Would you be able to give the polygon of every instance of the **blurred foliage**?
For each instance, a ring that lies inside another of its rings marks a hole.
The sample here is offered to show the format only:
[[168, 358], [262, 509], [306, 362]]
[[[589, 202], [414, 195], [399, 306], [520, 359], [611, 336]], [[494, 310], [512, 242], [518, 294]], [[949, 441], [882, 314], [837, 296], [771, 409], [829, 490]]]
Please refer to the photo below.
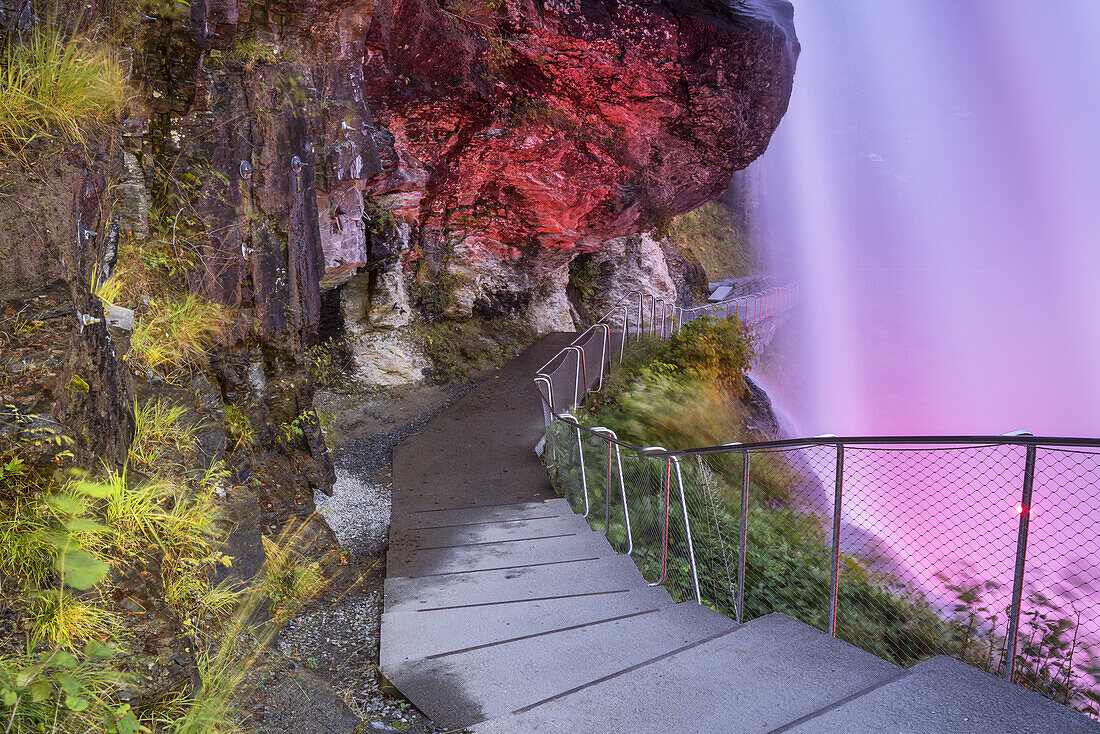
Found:
[[591, 425], [601, 425], [612, 429], [624, 440], [640, 445], [660, 445], [668, 448], [717, 445], [731, 441], [741, 431], [747, 415], [741, 399], [744, 389], [744, 377], [754, 358], [753, 337], [734, 317], [718, 319], [706, 317], [691, 322], [667, 341], [647, 338], [631, 346], [629, 357], [611, 372], [599, 393], [592, 394], [587, 405], [578, 414]]

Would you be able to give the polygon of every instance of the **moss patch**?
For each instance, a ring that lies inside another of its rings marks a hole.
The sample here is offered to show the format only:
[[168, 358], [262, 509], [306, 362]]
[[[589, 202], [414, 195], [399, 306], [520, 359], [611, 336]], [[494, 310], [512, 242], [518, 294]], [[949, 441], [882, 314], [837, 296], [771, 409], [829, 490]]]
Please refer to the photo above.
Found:
[[684, 253], [690, 253], [698, 260], [711, 280], [744, 277], [758, 272], [758, 267], [748, 245], [748, 233], [729, 214], [719, 202], [710, 202], [692, 211], [673, 218], [667, 230], [668, 240]]

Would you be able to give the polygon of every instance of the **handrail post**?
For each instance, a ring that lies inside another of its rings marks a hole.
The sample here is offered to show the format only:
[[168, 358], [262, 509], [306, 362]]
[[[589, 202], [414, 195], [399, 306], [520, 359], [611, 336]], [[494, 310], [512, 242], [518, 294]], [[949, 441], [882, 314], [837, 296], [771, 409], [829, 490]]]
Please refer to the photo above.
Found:
[[582, 490], [585, 506], [585, 510], [583, 517], [587, 518], [590, 512], [589, 498], [587, 484], [585, 463], [584, 458], [580, 424], [570, 413], [563, 413], [563, 417], [567, 417], [572, 421], [575, 428], [578, 450], [578, 456], [581, 473], [582, 486]]
[[740, 522], [738, 568], [738, 582], [736, 602], [736, 620], [739, 624], [743, 623], [744, 615], [744, 591], [747, 559], [748, 501], [750, 474], [750, 453], [742, 450], [742, 488], [740, 508]]
[[[603, 331], [604, 337], [601, 341], [601, 352], [598, 382], [596, 388], [590, 392], [599, 392], [602, 388], [603, 379], [605, 368], [609, 368], [609, 361], [608, 354], [610, 342], [610, 326], [606, 324], [595, 324], [592, 328], [598, 330]], [[586, 385], [586, 395], [587, 393], [587, 374], [585, 375]]]
[[610, 528], [610, 497], [612, 477], [612, 457], [614, 446], [612, 441], [608, 439], [607, 473], [606, 471], [604, 534], [607, 536]]
[[574, 392], [574, 399], [571, 405], [565, 408], [566, 412], [575, 409], [579, 404], [581, 373], [581, 366], [582, 350], [578, 347], [571, 345], [563, 348], [562, 352], [575, 352], [577, 354], [575, 364], [576, 362]]
[[832, 568], [832, 583], [828, 623], [828, 632], [831, 637], [836, 637], [836, 622], [839, 592], [839, 576], [841, 513], [843, 493], [844, 445], [837, 443], [836, 448], [836, 471], [833, 518], [831, 556]]
[[[661, 571], [660, 576], [656, 581], [648, 583], [649, 586], [658, 586], [663, 584], [665, 580], [667, 569], [668, 523], [670, 508], [671, 460], [666, 456], [663, 486], [665, 498], [664, 505], [664, 517], [662, 539]], [[664, 446], [650, 446], [642, 449], [643, 456], [655, 451], [665, 452]]]
[[1018, 638], [1028, 537], [1037, 451], [1036, 445], [1032, 444], [1027, 446], [1022, 496], [1020, 508], [1020, 516], [1008, 633], [1006, 640], [1006, 656], [1005, 677], [1008, 681], [1013, 682]]
[[630, 310], [625, 304], [618, 307], [622, 311], [623, 317], [622, 334], [620, 342], [619, 359], [619, 364], [621, 365], [625, 357], [625, 347], [627, 342], [629, 329], [629, 320]]
[[693, 540], [680, 463], [678, 457], [671, 457], [670, 461], [675, 464], [685, 530], [694, 590], [697, 603], [702, 604], [701, 593]]
[[549, 429], [554, 411], [553, 398], [553, 390], [552, 381], [549, 376], [537, 373], [533, 381], [541, 392], [540, 383], [546, 382], [546, 398], [544, 402], [544, 415], [546, 426]]
[[[633, 552], [633, 547], [632, 532], [626, 493], [625, 488], [625, 480], [622, 466], [621, 453], [620, 447], [616, 443], [615, 448], [616, 463], [619, 475], [619, 482], [624, 511], [624, 520], [628, 543], [626, 555], [630, 556]], [[611, 430], [611, 436], [617, 439], [616, 434]]]
[[616, 432], [606, 427], [593, 427], [592, 432], [610, 437], [608, 441], [609, 452], [608, 481], [605, 512], [605, 537], [608, 533], [610, 521], [609, 512], [611, 479], [610, 452], [614, 450], [615, 463], [618, 469], [620, 490], [624, 513], [624, 520], [628, 544], [625, 555], [631, 555], [633, 551], [632, 531], [625, 487], [625, 482], [620, 449]]

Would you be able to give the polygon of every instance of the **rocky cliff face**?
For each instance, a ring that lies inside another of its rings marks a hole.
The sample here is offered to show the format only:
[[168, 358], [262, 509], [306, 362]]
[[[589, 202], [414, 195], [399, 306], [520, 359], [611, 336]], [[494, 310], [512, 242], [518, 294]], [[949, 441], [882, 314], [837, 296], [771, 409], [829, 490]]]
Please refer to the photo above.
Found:
[[[285, 329], [309, 332], [318, 318], [317, 278], [325, 268], [359, 273], [358, 331], [401, 328], [414, 317], [471, 316], [528, 320], [538, 331], [574, 326], [566, 291], [569, 261], [611, 239], [636, 234], [722, 194], [733, 172], [759, 156], [787, 106], [797, 50], [785, 2], [777, 15], [756, 4], [710, 2], [620, 3], [600, 1], [535, 3], [528, 0], [403, 0], [237, 4], [207, 0], [191, 4], [190, 16], [151, 29], [145, 67], [154, 87], [152, 149], [198, 171], [206, 220], [206, 268], [197, 281], [220, 300], [251, 306], [269, 337]], [[254, 172], [248, 181], [238, 173], [245, 163]]]
[[[143, 17], [133, 40], [133, 80], [140, 97], [112, 142], [60, 177], [62, 195], [55, 231], [26, 222], [38, 241], [27, 256], [15, 260], [16, 242], [5, 244], [0, 290], [7, 298], [34, 291], [58, 277], [68, 285], [78, 311], [101, 318], [89, 289], [118, 247], [159, 233], [189, 254], [188, 288], [234, 309], [242, 318], [212, 363], [215, 387], [223, 401], [251, 405], [263, 444], [275, 446], [277, 425], [302, 427], [301, 449], [318, 465], [309, 483], [323, 488], [333, 477], [316, 420], [304, 420], [313, 399], [302, 350], [317, 339], [324, 287], [344, 287], [339, 299], [362, 366], [378, 365], [378, 382], [414, 379], [430, 369], [409, 329], [419, 323], [462, 317], [526, 322], [537, 331], [572, 328], [588, 316], [578, 304], [635, 287], [684, 301], [700, 275], [692, 263], [641, 233], [724, 192], [732, 173], [762, 153], [788, 102], [798, 48], [786, 2], [535, 0], [192, 0]], [[80, 407], [67, 398], [55, 412], [117, 424], [116, 436], [94, 432], [99, 451], [118, 456], [130, 428], [123, 415], [130, 396], [104, 325], [80, 332], [69, 369], [87, 379], [98, 402]], [[103, 235], [84, 236], [74, 222], [80, 216]], [[576, 279], [588, 271], [590, 288]]]

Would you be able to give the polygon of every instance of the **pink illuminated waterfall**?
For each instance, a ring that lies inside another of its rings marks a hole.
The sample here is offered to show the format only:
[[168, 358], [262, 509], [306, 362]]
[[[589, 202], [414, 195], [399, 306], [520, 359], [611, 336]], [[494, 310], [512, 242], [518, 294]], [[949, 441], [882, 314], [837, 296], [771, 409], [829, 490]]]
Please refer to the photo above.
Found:
[[[778, 338], [786, 347], [761, 378], [798, 435], [976, 435], [1024, 429], [1040, 436], [1100, 437], [1100, 67], [1100, 3], [1095, 0], [795, 0], [795, 23], [802, 46], [791, 106], [767, 153], [749, 171], [757, 196], [753, 240], [775, 273], [793, 273], [802, 282], [801, 305]], [[863, 531], [883, 540], [930, 598], [950, 609], [950, 584], [996, 583], [988, 601], [1003, 626], [1014, 577], [1024, 456], [1022, 446], [883, 454], [853, 452], [845, 476], [844, 522], [854, 536]], [[1076, 670], [1084, 681], [1083, 658], [1100, 665], [1100, 458], [1092, 451], [1039, 451], [1024, 584], [1052, 602], [1080, 635]]]
[[1090, 0], [1039, 3], [1016, 0], [795, 0], [795, 22], [803, 48], [790, 109], [765, 156], [751, 170], [758, 189], [757, 241], [779, 272], [796, 272], [804, 285], [799, 334], [798, 376], [775, 388], [780, 402], [803, 434], [973, 434], [1025, 429], [1040, 435], [1100, 436], [1100, 93], [1100, 3]]

